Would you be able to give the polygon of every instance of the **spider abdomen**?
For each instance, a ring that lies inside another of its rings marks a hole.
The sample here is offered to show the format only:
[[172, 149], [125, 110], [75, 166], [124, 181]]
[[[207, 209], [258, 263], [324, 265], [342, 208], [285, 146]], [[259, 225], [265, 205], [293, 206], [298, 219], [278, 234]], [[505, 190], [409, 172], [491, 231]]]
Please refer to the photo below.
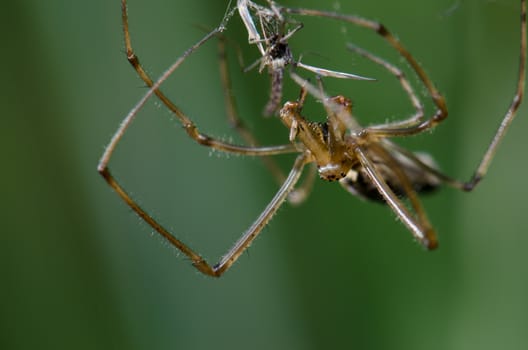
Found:
[[[422, 153], [413, 154], [417, 159], [407, 158], [399, 154], [391, 160], [398, 163], [399, 172], [395, 171], [396, 168], [381, 162], [375, 162], [376, 168], [392, 191], [400, 198], [406, 197], [406, 186], [408, 186], [414, 191], [421, 194], [434, 192], [441, 184], [441, 180], [424, 167], [437, 168], [436, 164], [428, 154]], [[340, 180], [340, 184], [352, 194], [359, 197], [376, 202], [386, 203], [376, 186], [369, 177], [362, 165], [358, 163], [348, 172], [346, 176]]]

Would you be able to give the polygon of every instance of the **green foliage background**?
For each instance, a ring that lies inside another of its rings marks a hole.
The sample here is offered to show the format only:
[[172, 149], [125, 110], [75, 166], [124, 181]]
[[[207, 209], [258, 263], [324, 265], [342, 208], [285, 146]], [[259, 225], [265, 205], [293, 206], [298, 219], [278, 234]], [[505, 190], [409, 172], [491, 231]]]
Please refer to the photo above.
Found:
[[[2, 64], [0, 149], [3, 157], [0, 178], [0, 349], [311, 349], [344, 348], [371, 349], [519, 349], [528, 347], [527, 203], [526, 105], [505, 140], [487, 178], [473, 194], [446, 189], [423, 200], [442, 240], [439, 251], [424, 253], [387, 208], [353, 198], [336, 185], [318, 182], [310, 199], [298, 208], [286, 205], [245, 256], [220, 280], [203, 277], [127, 208], [96, 173], [97, 160], [123, 117], [146, 90], [124, 58], [119, 1], [27, 1], [6, 2], [1, 12]], [[283, 2], [287, 5], [339, 10], [379, 20], [390, 28], [419, 60], [447, 99], [451, 117], [434, 132], [408, 140], [409, 148], [430, 151], [448, 174], [468, 179], [511, 99], [517, 72], [519, 1], [388, 1], [325, 2], [309, 0]], [[162, 105], [153, 102], [143, 110], [115, 154], [110, 168], [135, 198], [173, 232], [212, 261], [221, 256], [270, 199], [277, 186], [258, 160], [223, 156], [192, 143]], [[329, 93], [348, 95], [354, 100], [358, 119], [365, 124], [406, 117], [412, 110], [394, 78], [344, 49], [350, 41], [408, 69], [404, 63], [375, 33], [323, 20], [301, 19], [307, 26], [292, 39], [293, 50], [307, 63], [377, 77], [378, 83], [326, 81]], [[138, 54], [153, 77], [160, 73], [223, 17], [226, 1], [129, 0], [131, 35]], [[208, 44], [165, 84], [164, 90], [208, 133], [225, 139], [238, 138], [225, 122], [215, 44]], [[259, 116], [268, 96], [268, 77], [255, 71], [242, 75], [232, 54], [233, 85], [243, 115], [263, 144], [285, 143], [288, 133], [276, 120]], [[238, 16], [229, 23], [227, 34], [243, 48], [246, 65], [256, 58], [256, 47], [248, 47]], [[304, 113], [315, 120], [325, 117], [321, 106], [312, 102]], [[295, 100], [299, 89], [289, 84], [284, 97]], [[291, 158], [279, 160], [287, 168]]]

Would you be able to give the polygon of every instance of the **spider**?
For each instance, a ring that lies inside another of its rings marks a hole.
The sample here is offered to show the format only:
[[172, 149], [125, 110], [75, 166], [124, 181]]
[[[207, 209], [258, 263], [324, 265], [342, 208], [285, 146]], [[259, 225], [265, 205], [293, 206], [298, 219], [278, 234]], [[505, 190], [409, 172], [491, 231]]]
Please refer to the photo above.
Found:
[[[397, 39], [381, 24], [360, 17], [300, 8], [279, 8], [282, 13], [331, 18], [372, 30], [378, 34], [402, 55], [426, 88], [436, 108], [435, 113], [429, 118], [425, 119], [422, 105], [405, 75], [396, 67], [384, 60], [356, 46], [348, 45], [349, 49], [376, 63], [396, 77], [415, 109], [415, 113], [403, 121], [365, 127], [360, 126], [352, 114], [352, 106], [350, 100], [343, 96], [327, 97], [320, 78], [316, 86], [300, 76], [292, 69], [288, 76], [301, 87], [301, 93], [298, 101], [286, 102], [279, 112], [279, 118], [289, 131], [289, 143], [275, 146], [238, 145], [218, 140], [201, 132], [188, 116], [173, 103], [160, 89], [162, 83], [195, 51], [207, 41], [221, 33], [225, 28], [225, 22], [205, 36], [182, 55], [154, 82], [144, 70], [131, 46], [126, 8], [126, 0], [122, 0], [122, 18], [128, 59], [141, 78], [150, 88], [124, 119], [103, 153], [97, 169], [106, 181], [131, 208], [158, 233], [188, 257], [196, 269], [209, 276], [218, 277], [225, 273], [251, 244], [285, 201], [297, 202], [305, 199], [317, 172], [323, 180], [338, 181], [341, 186], [354, 195], [386, 203], [409, 230], [418, 242], [426, 249], [434, 249], [437, 245], [436, 235], [418, 197], [418, 192], [426, 192], [444, 184], [463, 191], [472, 191], [487, 172], [498, 146], [515, 116], [524, 95], [527, 35], [526, 30], [526, 0], [521, 1], [519, 72], [513, 99], [500, 125], [472, 177], [467, 182], [456, 180], [440, 172], [435, 164], [428, 155], [411, 152], [392, 142], [391, 138], [415, 135], [434, 128], [448, 116], [444, 99], [421, 67]], [[211, 265], [205, 259], [163, 227], [150, 215], [124, 190], [108, 168], [109, 161], [118, 143], [138, 112], [152, 95], [156, 95], [161, 102], [171, 111], [187, 133], [197, 143], [216, 150], [234, 154], [265, 157], [290, 153], [297, 154], [291, 169], [277, 192], [262, 212], [217, 264]], [[251, 134], [242, 126], [237, 114], [230, 88], [227, 65], [221, 61], [220, 67], [223, 80], [228, 116], [242, 134], [247, 133], [246, 139], [253, 140]], [[322, 102], [328, 119], [323, 124], [310, 121], [301, 115], [304, 102], [308, 94]], [[297, 186], [303, 170], [309, 164], [313, 164], [310, 175], [301, 185]], [[221, 52], [225, 48], [220, 39]]]
[[[264, 109], [263, 114], [267, 116], [274, 114], [279, 108], [282, 96], [282, 86], [285, 68], [289, 65], [302, 68], [322, 76], [350, 79], [365, 80], [375, 80], [370, 78], [353, 74], [325, 69], [305, 64], [295, 60], [288, 44], [288, 40], [298, 31], [303, 28], [303, 24], [283, 16], [284, 8], [271, 0], [267, 0], [269, 7], [265, 7], [257, 4], [249, 0], [237, 0], [237, 4], [236, 8], [245, 26], [248, 33], [248, 40], [250, 44], [255, 44], [261, 54], [261, 58], [244, 70], [246, 71], [250, 70], [260, 63], [259, 72], [268, 66], [268, 71], [271, 78], [271, 88], [269, 100]], [[257, 18], [261, 29], [262, 35], [258, 31], [253, 17]], [[292, 29], [287, 31], [287, 25], [294, 22], [297, 25]]]

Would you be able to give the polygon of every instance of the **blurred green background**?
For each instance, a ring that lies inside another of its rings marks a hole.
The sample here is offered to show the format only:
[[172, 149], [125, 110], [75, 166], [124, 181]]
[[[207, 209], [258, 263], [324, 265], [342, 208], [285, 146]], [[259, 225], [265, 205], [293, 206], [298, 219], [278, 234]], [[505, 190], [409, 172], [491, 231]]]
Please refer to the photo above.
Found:
[[[525, 349], [528, 345], [527, 204], [528, 190], [523, 181], [528, 170], [524, 130], [528, 130], [527, 108], [523, 105], [486, 178], [473, 194], [446, 189], [423, 200], [440, 237], [440, 250], [424, 253], [388, 208], [351, 197], [337, 185], [318, 181], [308, 201], [296, 209], [287, 203], [258, 240], [220, 280], [201, 276], [176, 250], [164, 242], [117, 197], [96, 172], [97, 161], [120, 121], [146, 90], [126, 60], [123, 49], [119, 1], [24, 1], [5, 2], [0, 15], [2, 29], [1, 142], [0, 349], [312, 349], [335, 348], [380, 349]], [[300, 1], [282, 1], [286, 5], [343, 11], [382, 21], [395, 33], [425, 68], [447, 99], [451, 117], [435, 131], [404, 142], [412, 149], [430, 151], [448, 174], [468, 179], [512, 98], [517, 71], [519, 1]], [[136, 199], [178, 236], [214, 263], [250, 224], [278, 188], [258, 159], [224, 156], [192, 143], [163, 106], [153, 100], [140, 114], [114, 155], [110, 168]], [[345, 50], [345, 42], [353, 42], [407, 69], [406, 65], [378, 36], [368, 31], [319, 19], [301, 19], [307, 26], [290, 41], [294, 51], [305, 63], [377, 77], [378, 83], [325, 80], [328, 93], [349, 95], [355, 102], [355, 114], [364, 125], [403, 118], [412, 111], [394, 77]], [[129, 0], [132, 41], [148, 71], [156, 77], [186, 49], [221, 20], [227, 1]], [[177, 71], [163, 89], [208, 133], [227, 140], [239, 140], [226, 124], [215, 44], [211, 42]], [[242, 75], [232, 54], [233, 85], [242, 115], [264, 144], [285, 143], [288, 133], [277, 120], [260, 117], [268, 95], [269, 78], [254, 71]], [[233, 17], [226, 34], [242, 46], [247, 65], [257, 57], [256, 47], [248, 47], [239, 17]], [[313, 103], [304, 112], [313, 120], [323, 120], [322, 106]], [[295, 99], [299, 89], [288, 83], [284, 98]], [[412, 80], [425, 101], [425, 93], [413, 76]], [[291, 156], [279, 159], [287, 169]]]

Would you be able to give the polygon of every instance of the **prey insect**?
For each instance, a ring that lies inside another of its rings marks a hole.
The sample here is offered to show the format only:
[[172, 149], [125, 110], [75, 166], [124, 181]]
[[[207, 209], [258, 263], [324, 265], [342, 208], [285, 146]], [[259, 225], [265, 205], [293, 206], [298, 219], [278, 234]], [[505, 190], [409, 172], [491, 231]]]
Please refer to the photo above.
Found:
[[[122, 15], [127, 57], [139, 76], [150, 88], [124, 119], [105, 150], [98, 165], [98, 171], [124, 202], [157, 232], [189, 258], [195, 268], [206, 275], [218, 277], [225, 273], [252, 243], [286, 200], [294, 202], [303, 200], [309, 191], [315, 174], [327, 181], [338, 181], [341, 186], [351, 193], [365, 198], [386, 203], [425, 249], [434, 249], [437, 245], [436, 234], [418, 197], [418, 193], [431, 190], [443, 184], [465, 191], [471, 191], [486, 174], [499, 144], [504, 137], [515, 116], [524, 95], [526, 67], [526, 0], [521, 0], [519, 71], [513, 98], [496, 133], [484, 154], [473, 176], [466, 182], [456, 180], [440, 172], [429, 156], [409, 151], [394, 143], [391, 139], [419, 134], [435, 127], [447, 117], [447, 110], [444, 98], [418, 63], [403, 46], [383, 25], [360, 17], [307, 9], [281, 7], [281, 13], [330, 18], [371, 30], [378, 34], [390, 45], [400, 53], [425, 87], [435, 107], [435, 112], [429, 118], [425, 118], [422, 103], [402, 71], [386, 61], [356, 46], [348, 45], [349, 49], [363, 56], [384, 68], [397, 78], [416, 112], [405, 120], [364, 127], [353, 117], [350, 100], [343, 96], [328, 97], [321, 84], [315, 86], [292, 70], [288, 76], [301, 87], [300, 100], [285, 103], [279, 113], [280, 119], [287, 128], [288, 143], [274, 146], [239, 145], [219, 140], [201, 132], [188, 116], [161, 91], [161, 85], [192, 53], [209, 40], [220, 35], [225, 30], [225, 21], [189, 49], [179, 58], [155, 81], [145, 72], [131, 45], [126, 6], [126, 1], [122, 0]], [[191, 139], [204, 146], [223, 152], [241, 155], [266, 157], [282, 154], [297, 154], [291, 169], [277, 192], [262, 212], [217, 264], [211, 264], [161, 225], [130, 196], [111, 173], [108, 165], [112, 155], [125, 132], [146, 102], [154, 94], [172, 113]], [[240, 133], [246, 134], [245, 139], [253, 140], [251, 134], [240, 124], [231, 92], [227, 64], [221, 62], [220, 67], [222, 75], [229, 119]], [[304, 102], [308, 94], [322, 102], [328, 119], [322, 123], [312, 122], [302, 116]], [[297, 185], [305, 167], [312, 164], [308, 178], [301, 185]]]
[[[303, 24], [285, 16], [283, 8], [274, 1], [267, 0], [269, 7], [263, 6], [249, 0], [237, 0], [237, 10], [247, 30], [249, 43], [256, 45], [261, 55], [260, 59], [245, 70], [251, 70], [255, 65], [259, 64], [259, 73], [267, 66], [271, 81], [271, 88], [269, 100], [264, 109], [264, 115], [272, 115], [279, 109], [282, 96], [284, 70], [290, 65], [308, 70], [320, 76], [349, 79], [366, 80], [375, 80], [364, 76], [311, 66], [295, 60], [288, 43], [289, 39], [302, 28]], [[288, 29], [291, 24], [295, 25], [292, 29]], [[260, 32], [256, 27], [260, 26]]]

